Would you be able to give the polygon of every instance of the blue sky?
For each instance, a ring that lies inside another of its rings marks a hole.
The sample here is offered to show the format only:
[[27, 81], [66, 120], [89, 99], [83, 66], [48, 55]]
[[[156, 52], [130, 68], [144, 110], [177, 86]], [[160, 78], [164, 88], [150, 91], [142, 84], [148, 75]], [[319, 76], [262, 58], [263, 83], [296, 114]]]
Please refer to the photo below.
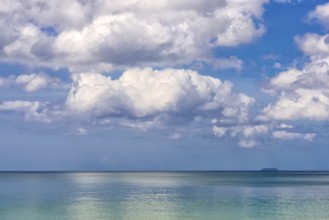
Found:
[[10, 1], [4, 0], [0, 12], [0, 27], [3, 33], [0, 37], [0, 170], [245, 170], [275, 167], [282, 169], [329, 169], [328, 156], [329, 104], [329, 5], [327, 1], [285, 0], [256, 0], [250, 1], [228, 0], [182, 0], [173, 2], [168, 0], [87, 1]]

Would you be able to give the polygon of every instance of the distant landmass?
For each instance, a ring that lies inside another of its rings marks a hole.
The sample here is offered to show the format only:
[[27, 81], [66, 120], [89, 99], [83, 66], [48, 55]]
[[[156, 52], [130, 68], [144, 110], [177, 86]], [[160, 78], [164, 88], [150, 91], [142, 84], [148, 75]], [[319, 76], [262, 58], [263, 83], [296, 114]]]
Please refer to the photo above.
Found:
[[276, 172], [280, 170], [276, 168], [275, 168], [264, 168], [260, 171], [267, 172]]

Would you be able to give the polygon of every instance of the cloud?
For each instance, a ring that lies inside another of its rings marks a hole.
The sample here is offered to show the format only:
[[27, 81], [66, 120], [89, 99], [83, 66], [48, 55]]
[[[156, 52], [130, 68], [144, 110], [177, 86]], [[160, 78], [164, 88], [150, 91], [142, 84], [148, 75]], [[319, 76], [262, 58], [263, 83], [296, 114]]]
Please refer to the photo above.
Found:
[[275, 139], [289, 140], [293, 140], [300, 139], [308, 141], [313, 141], [313, 140], [316, 136], [316, 134], [312, 133], [305, 133], [307, 134], [298, 133], [283, 131], [274, 131], [272, 134]]
[[327, 34], [322, 36], [317, 34], [308, 33], [303, 36], [296, 37], [296, 41], [299, 46], [305, 55], [309, 56], [309, 61], [301, 68], [293, 67], [285, 71], [278, 73], [277, 76], [273, 77], [265, 87], [264, 90], [273, 95], [278, 93], [278, 98], [276, 102], [268, 104], [263, 110], [262, 114], [258, 119], [265, 120], [297, 120], [304, 119], [320, 121], [329, 119], [329, 46], [328, 42], [329, 37]]
[[329, 27], [329, 3], [324, 3], [326, 4], [318, 5], [314, 11], [312, 11], [308, 14], [308, 18], [311, 20], [314, 20], [318, 22], [324, 26], [327, 30]]
[[294, 68], [288, 70], [280, 73], [269, 82], [266, 89], [273, 93], [279, 93], [278, 99], [275, 103], [271, 103], [263, 109], [263, 114], [259, 119], [268, 120], [296, 120], [300, 119], [319, 120], [329, 120], [329, 95], [328, 91], [329, 85], [329, 79], [328, 75], [329, 71], [329, 63], [327, 59], [322, 59], [320, 60], [315, 60], [305, 65], [303, 69], [301, 70]]
[[[271, 134], [273, 139], [290, 140], [295, 140], [299, 139], [305, 141], [312, 141], [316, 137], [315, 133], [305, 132], [305, 129], [297, 128], [289, 124], [294, 121], [307, 120], [311, 123], [329, 120], [329, 39], [328, 34], [305, 33], [306, 34], [295, 37], [295, 41], [301, 50], [308, 58], [306, 62], [300, 67], [293, 66], [279, 73], [275, 76], [264, 86], [264, 90], [273, 96], [277, 96], [276, 100], [270, 103], [263, 109], [261, 114], [255, 120], [265, 124], [272, 124], [269, 134]], [[309, 17], [316, 16], [318, 9], [309, 14]], [[317, 9], [322, 7], [317, 6]], [[289, 125], [285, 123], [288, 121]]]
[[[202, 75], [195, 71], [177, 68], [188, 65], [212, 66], [214, 70], [231, 68], [241, 72], [244, 62], [237, 57], [214, 57], [214, 53], [225, 47], [235, 47], [253, 42], [263, 35], [266, 30], [262, 18], [266, 0], [243, 1], [239, 0], [212, 0], [150, 1], [130, 0], [126, 1], [84, 0], [69, 0], [64, 2], [40, 0], [36, 1], [4, 0], [0, 9], [0, 28], [7, 31], [0, 36], [0, 62], [18, 62], [32, 66], [57, 68], [66, 67], [72, 74], [72, 85], [64, 103], [51, 103], [35, 101], [14, 101], [0, 102], [0, 112], [18, 112], [27, 119], [50, 123], [56, 120], [85, 120], [99, 126], [118, 126], [145, 131], [156, 128], [165, 130], [168, 124], [173, 125], [167, 133], [169, 139], [179, 139], [187, 133], [184, 129], [174, 129], [185, 123], [208, 125], [207, 129], [219, 138], [234, 138], [241, 147], [250, 148], [261, 145], [267, 138], [289, 140], [299, 139], [310, 141], [315, 138], [315, 134], [302, 131], [291, 125], [293, 120], [312, 120], [321, 121], [329, 119], [329, 35], [309, 33], [295, 37], [295, 42], [309, 59], [303, 67], [291, 67], [273, 77], [263, 89], [278, 99], [263, 107], [261, 114], [255, 119], [252, 110], [256, 100], [246, 94], [233, 92], [233, 83], [212, 77]], [[21, 86], [26, 92], [34, 92], [46, 88], [60, 88], [65, 86], [60, 79], [41, 73], [31, 73], [17, 76], [0, 77], [0, 87]], [[309, 19], [319, 21], [327, 28], [327, 3], [318, 7], [308, 15]], [[279, 54], [266, 54], [261, 59], [274, 62], [273, 68], [283, 70]], [[110, 72], [114, 69], [125, 70], [119, 78], [112, 78], [103, 72]], [[89, 132], [78, 125], [70, 134], [83, 135]], [[300, 1], [282, 0], [275, 0], [281, 3], [296, 3]]]
[[195, 71], [180, 69], [171, 69], [155, 70], [151, 68], [134, 68], [126, 70], [118, 79], [113, 79], [109, 76], [98, 73], [78, 73], [72, 75], [72, 82], [71, 89], [67, 97], [65, 104], [61, 109], [61, 114], [58, 113], [52, 114], [50, 108], [48, 108], [48, 117], [53, 118], [56, 116], [73, 119], [86, 119], [102, 125], [103, 120], [111, 120], [111, 126], [122, 126], [133, 129], [144, 131], [151, 129], [166, 129], [167, 125], [171, 126], [170, 132], [174, 134], [168, 137], [174, 139], [180, 138], [181, 128], [181, 124], [190, 124], [187, 129], [193, 130], [193, 124], [200, 124], [210, 127], [209, 121], [212, 119], [214, 125], [212, 130], [216, 136], [224, 136], [226, 129], [232, 134], [240, 132], [244, 139], [250, 139], [263, 133], [266, 133], [267, 128], [261, 125], [257, 126], [240, 126], [233, 129], [216, 126], [220, 124], [225, 126], [238, 125], [242, 123], [248, 123], [249, 117], [249, 111], [255, 102], [253, 98], [241, 93], [232, 93], [232, 83], [208, 76], [201, 75]]
[[[218, 17], [224, 20], [227, 19], [227, 15], [231, 16], [231, 20], [225, 32], [217, 34], [216, 44], [220, 46], [236, 46], [243, 43], [248, 43], [265, 33], [265, 29], [263, 25], [261, 25], [258, 27], [254, 24], [252, 20], [252, 16], [259, 17], [262, 13], [262, 8], [260, 7], [260, 3], [264, 3], [265, 1], [261, 2], [257, 1], [250, 2], [242, 4], [240, 1], [229, 1], [227, 7], [218, 11], [224, 14], [218, 13]], [[240, 9], [246, 10], [246, 14], [241, 13]], [[244, 30], [248, 30], [248, 32], [244, 32]], [[249, 15], [250, 16], [244, 16]]]
[[236, 139], [240, 147], [245, 148], [252, 148], [263, 144], [269, 141], [279, 140], [302, 140], [311, 142], [318, 136], [314, 133], [309, 133], [301, 132], [301, 128], [294, 128], [293, 126], [289, 125], [283, 123], [279, 124], [275, 122], [257, 122], [260, 124], [253, 124], [250, 122], [245, 125], [241, 124], [231, 125], [233, 126], [223, 125], [221, 128], [218, 124], [213, 126], [213, 134], [218, 137], [222, 138], [226, 137]]
[[239, 146], [243, 148], [253, 148], [258, 145], [260, 144], [256, 141], [254, 140], [240, 140], [239, 142]]
[[84, 73], [72, 75], [73, 84], [66, 101], [66, 105], [69, 110], [75, 114], [89, 115], [93, 117], [115, 116], [135, 118], [147, 118], [161, 115], [168, 116], [191, 117], [192, 119], [197, 115], [201, 114], [220, 115], [220, 117], [229, 119], [242, 120], [247, 116], [248, 108], [254, 103], [253, 99], [243, 94], [232, 94], [232, 83], [207, 76], [201, 75], [194, 71], [179, 69], [174, 69], [154, 70], [150, 68], [143, 69], [130, 69], [124, 72], [119, 79], [114, 80], [99, 73]]
[[281, 123], [283, 124], [279, 124], [279, 125], [275, 127], [285, 129], [290, 129], [295, 128], [291, 125], [287, 125], [289, 124]]
[[329, 55], [329, 34], [321, 35], [313, 33], [308, 33], [303, 36], [297, 36], [295, 39], [299, 47], [306, 55], [311, 56], [312, 59], [327, 58]]
[[19, 101], [9, 101], [1, 102], [0, 105], [0, 111], [11, 111], [18, 112], [24, 114], [25, 118], [25, 119], [35, 121], [43, 122], [47, 123], [51, 122], [51, 120], [48, 115], [49, 113], [48, 106], [47, 108], [48, 103], [44, 103], [35, 101], [36, 102], [17, 100]]
[[[123, 117], [119, 118], [119, 122], [112, 122], [117, 126], [121, 126], [144, 132], [148, 131], [151, 129], [159, 129], [163, 130], [166, 129], [165, 122], [166, 124], [166, 120], [168, 120], [168, 117], [156, 116], [152, 117], [154, 118], [147, 118], [139, 119], [133, 118], [135, 119], [129, 118], [125, 118]], [[96, 121], [98, 120], [96, 117]]]
[[63, 81], [62, 83], [60, 79], [56, 78], [47, 76], [49, 75], [43, 74], [37, 74], [34, 73], [30, 74], [25, 74], [19, 75], [16, 79], [16, 84], [21, 85], [23, 86], [24, 90], [28, 92], [32, 92], [45, 88], [59, 88], [64, 86]]
[[80, 128], [73, 129], [67, 134], [69, 135], [80, 136], [84, 136], [88, 134], [88, 132], [85, 128], [79, 127]]
[[242, 132], [243, 136], [247, 138], [252, 137], [256, 135], [260, 135], [265, 134], [269, 132], [269, 130], [268, 126], [264, 125], [260, 124], [262, 125], [248, 126], [243, 127], [243, 128]]
[[30, 74], [23, 74], [16, 76], [0, 77], [0, 87], [7, 87], [15, 85], [17, 86], [21, 86], [25, 91], [29, 92], [33, 92], [37, 91], [41, 89], [50, 88], [62, 88], [66, 87], [65, 83], [60, 80], [60, 79], [55, 77], [51, 77], [43, 73], [32, 73]]
[[[47, 34], [42, 32], [39, 28], [30, 23], [24, 24], [11, 24], [9, 23], [4, 26], [6, 30], [13, 32], [13, 39], [3, 46], [0, 53], [1, 61], [4, 62], [21, 63], [31, 65], [46, 65], [47, 58], [52, 57], [51, 42], [51, 37], [47, 36]], [[46, 56], [40, 57], [41, 54]]]
[[[170, 125], [170, 134], [169, 139], [177, 139], [181, 137], [181, 133], [200, 133], [199, 125], [211, 127], [211, 120], [213, 124], [213, 131], [216, 136], [223, 136], [227, 134], [223, 131], [230, 132], [232, 137], [234, 132], [240, 133], [246, 140], [265, 132], [266, 128], [261, 125], [252, 127], [239, 125], [249, 123], [249, 111], [255, 102], [253, 98], [241, 93], [232, 93], [232, 83], [208, 76], [202, 75], [195, 71], [182, 69], [167, 69], [157, 70], [150, 68], [133, 68], [125, 71], [119, 78], [115, 79], [100, 73], [94, 72], [73, 74], [71, 88], [64, 103], [50, 103], [34, 101], [9, 101], [0, 103], [0, 111], [15, 112], [23, 114], [25, 119], [48, 123], [61, 120], [84, 120], [98, 126], [121, 126], [142, 131], [146, 131], [150, 129], [167, 129]], [[12, 80], [22, 83], [30, 82], [32, 75], [22, 75]], [[83, 129], [74, 129], [69, 134], [79, 135], [86, 134]], [[39, 83], [31, 84], [29, 91], [42, 87]], [[232, 125], [238, 125], [232, 131]]]
[[[0, 14], [1, 20], [0, 27], [7, 32], [0, 36], [0, 59], [5, 62], [20, 62], [33, 65], [49, 66], [55, 68], [66, 67], [72, 70], [104, 70], [141, 66], [171, 66], [191, 63], [197, 60], [213, 59], [212, 48], [217, 47], [233, 47], [251, 42], [265, 34], [265, 28], [262, 23], [263, 5], [268, 1], [264, 0], [256, 0], [242, 3], [238, 0], [222, 1], [206, 1], [198, 0], [177, 2], [166, 0], [153, 1], [149, 0], [145, 1], [134, 0], [124, 1], [115, 0], [110, 2], [104, 0], [86, 1], [70, 0], [63, 2], [39, 0], [41, 1], [4, 0]], [[228, 66], [239, 69], [241, 65], [235, 59], [221, 60], [224, 67]]]
[[223, 137], [226, 133], [228, 129], [225, 127], [219, 127], [215, 125], [214, 127], [213, 125], [213, 131], [214, 135], [216, 135], [218, 137]]
[[305, 119], [321, 121], [322, 120], [329, 120], [329, 114], [328, 112], [329, 108], [329, 99], [328, 95], [320, 90], [314, 89], [306, 89], [300, 88], [288, 93], [282, 93], [274, 104], [270, 104], [265, 108], [263, 110], [263, 115], [259, 117], [259, 119], [266, 120], [294, 120]]
[[247, 148], [251, 148], [256, 146], [260, 144], [260, 140], [269, 134], [273, 127], [267, 124], [260, 124], [252, 125], [251, 123], [246, 125], [241, 124], [237, 124], [230, 126], [226, 125], [222, 125], [222, 128], [218, 125], [214, 125], [213, 128], [213, 132], [215, 136], [220, 137], [227, 137], [234, 138], [238, 139], [238, 144], [240, 147]]

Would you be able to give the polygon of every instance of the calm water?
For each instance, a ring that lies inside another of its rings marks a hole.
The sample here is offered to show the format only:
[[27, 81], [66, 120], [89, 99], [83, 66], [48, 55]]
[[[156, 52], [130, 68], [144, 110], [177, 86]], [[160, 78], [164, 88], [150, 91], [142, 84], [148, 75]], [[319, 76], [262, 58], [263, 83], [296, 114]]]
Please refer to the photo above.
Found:
[[113, 172], [105, 173], [0, 173], [0, 219], [6, 220], [71, 219], [83, 220], [106, 219], [221, 219], [227, 220], [242, 219], [317, 219], [329, 219], [329, 172], [283, 172], [273, 173], [251, 172]]

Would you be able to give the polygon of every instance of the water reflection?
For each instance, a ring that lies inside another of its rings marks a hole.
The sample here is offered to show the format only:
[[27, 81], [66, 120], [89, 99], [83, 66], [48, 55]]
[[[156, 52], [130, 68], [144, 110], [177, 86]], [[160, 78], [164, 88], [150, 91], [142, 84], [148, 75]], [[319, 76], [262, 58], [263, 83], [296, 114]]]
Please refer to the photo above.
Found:
[[44, 174], [0, 174], [0, 219], [10, 220], [15, 219], [67, 219], [71, 220], [100, 219], [249, 219], [329, 219], [329, 214], [326, 209], [329, 205], [329, 175], [262, 175], [250, 173], [164, 173], [70, 173]]
[[86, 175], [76, 174], [72, 177], [74, 182], [79, 185], [80, 191], [74, 195], [74, 201], [67, 209], [67, 213], [69, 213], [70, 219], [91, 219], [92, 216], [102, 219], [173, 219], [175, 213], [178, 213], [177, 207], [178, 207], [176, 195], [172, 189], [177, 185], [174, 181], [169, 179], [162, 174], [158, 176], [148, 173], [123, 173], [107, 174], [101, 173], [95, 178], [94, 174], [90, 174]]

